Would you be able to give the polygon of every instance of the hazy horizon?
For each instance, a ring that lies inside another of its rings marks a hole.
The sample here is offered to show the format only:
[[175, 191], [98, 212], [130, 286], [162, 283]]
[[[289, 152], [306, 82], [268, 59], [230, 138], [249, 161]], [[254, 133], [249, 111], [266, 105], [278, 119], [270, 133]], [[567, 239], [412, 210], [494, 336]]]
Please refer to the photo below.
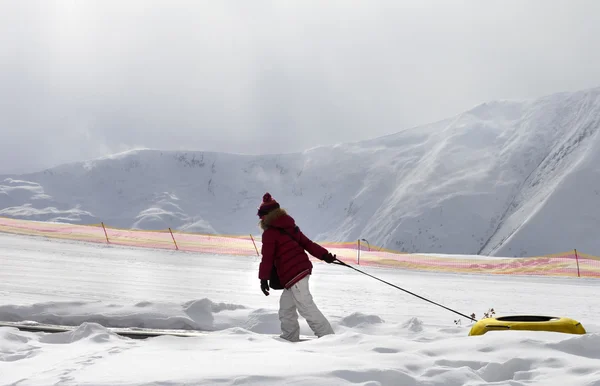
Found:
[[485, 102], [497, 100], [531, 99], [560, 92], [570, 92], [600, 86], [600, 44], [599, 1], [508, 1], [496, 4], [473, 1], [438, 2], [413, 0], [364, 2], [360, 1], [244, 2], [130, 1], [126, 2], [90, 1], [32, 1], [16, 2], [0, 0], [0, 32], [9, 39], [0, 40], [0, 83], [0, 131], [0, 174], [31, 172], [68, 162], [81, 161], [140, 147], [167, 150], [198, 150], [245, 154], [293, 153], [311, 148], [374, 138], [445, 119]]

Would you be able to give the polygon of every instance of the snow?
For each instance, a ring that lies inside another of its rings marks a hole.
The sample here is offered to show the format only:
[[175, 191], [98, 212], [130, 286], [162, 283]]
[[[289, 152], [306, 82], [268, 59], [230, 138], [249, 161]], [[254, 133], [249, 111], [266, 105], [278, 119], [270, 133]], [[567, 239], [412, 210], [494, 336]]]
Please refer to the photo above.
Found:
[[[233, 256], [88, 243], [31, 236], [0, 234], [0, 321], [28, 321], [77, 326], [74, 331], [52, 334], [25, 332], [12, 327], [0, 327], [0, 385], [283, 385], [571, 385], [600, 386], [600, 323], [597, 318], [599, 281], [593, 278], [439, 273], [361, 266], [363, 271], [452, 309], [444, 309], [346, 267], [316, 262], [309, 284], [317, 304], [331, 322], [336, 334], [315, 340], [305, 320], [301, 319], [301, 332], [308, 340], [293, 344], [279, 339], [278, 290], [265, 297], [258, 286], [258, 256]], [[364, 141], [316, 147], [300, 153], [257, 156], [196, 151], [165, 151], [142, 148], [23, 175], [0, 176], [0, 216], [47, 221], [86, 224], [104, 223], [110, 227], [245, 235], [258, 235], [256, 208], [266, 190], [287, 209], [307, 235], [316, 241], [343, 242], [365, 241], [368, 246], [388, 248], [435, 258], [493, 260], [516, 256], [544, 255], [574, 250], [599, 255], [600, 206], [596, 205], [600, 194], [600, 88], [524, 101], [490, 101], [445, 120]], [[481, 336], [468, 336], [472, 323], [460, 314], [481, 316], [493, 307], [498, 316], [531, 314], [568, 317], [581, 321], [588, 334], [578, 335], [527, 331], [491, 332]], [[199, 330], [197, 337], [164, 336], [138, 341], [115, 335], [115, 327]]]
[[[467, 315], [474, 312], [479, 319], [491, 307], [500, 315], [527, 314], [566, 316], [581, 321], [588, 333], [583, 335], [528, 331], [490, 332], [481, 336], [469, 336], [469, 320], [342, 266], [316, 263], [309, 283], [316, 302], [331, 322], [336, 334], [299, 343], [288, 343], [278, 338], [278, 290], [266, 298], [260, 290], [257, 275], [259, 259], [255, 257], [205, 255], [185, 252], [122, 247], [25, 236], [0, 234], [0, 321], [22, 320], [77, 325], [75, 331], [53, 334], [27, 332], [0, 326], [0, 384], [5, 385], [252, 385], [487, 385], [600, 385], [600, 324], [597, 317], [600, 300], [595, 294], [600, 283], [597, 279], [562, 277], [532, 277], [428, 273], [369, 267], [360, 269]], [[123, 326], [209, 330], [205, 335], [189, 338], [163, 336], [144, 340], [133, 340], [116, 335], [106, 327]], [[305, 321], [300, 318], [302, 335], [312, 335]]]
[[300, 153], [260, 155], [227, 154], [202, 151], [170, 151], [139, 149], [19, 176], [0, 176], [0, 216], [27, 219], [92, 224], [103, 222], [108, 226], [124, 228], [183, 230], [216, 234], [258, 235], [255, 212], [266, 190], [296, 217], [300, 225], [317, 241], [352, 241], [365, 238], [373, 245], [411, 253], [428, 253], [511, 256], [538, 256], [574, 250], [600, 256], [600, 242], [595, 234], [600, 216], [600, 171], [598, 159], [600, 152], [600, 88], [570, 93], [561, 93], [534, 100], [487, 102], [445, 120], [414, 128], [399, 130], [396, 134], [358, 142], [316, 147]]

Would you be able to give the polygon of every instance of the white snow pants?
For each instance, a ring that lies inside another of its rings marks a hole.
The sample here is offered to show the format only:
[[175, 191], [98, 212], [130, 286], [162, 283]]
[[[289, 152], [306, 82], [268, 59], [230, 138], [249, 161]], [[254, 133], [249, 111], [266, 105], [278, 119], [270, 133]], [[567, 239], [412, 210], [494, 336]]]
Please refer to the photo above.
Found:
[[284, 289], [280, 298], [279, 318], [281, 323], [281, 338], [294, 342], [299, 341], [300, 330], [297, 311], [305, 318], [309, 326], [318, 338], [330, 334], [334, 334], [332, 327], [328, 321], [315, 304], [309, 289], [309, 279], [310, 275], [308, 275], [288, 289]]

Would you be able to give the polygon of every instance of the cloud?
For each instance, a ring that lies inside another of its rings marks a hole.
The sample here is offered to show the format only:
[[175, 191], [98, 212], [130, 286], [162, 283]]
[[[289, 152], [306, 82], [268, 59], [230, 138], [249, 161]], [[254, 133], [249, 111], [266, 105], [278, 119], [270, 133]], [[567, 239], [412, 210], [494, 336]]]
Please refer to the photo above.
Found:
[[0, 173], [36, 170], [64, 162], [83, 160], [134, 147], [222, 151], [254, 154], [300, 151], [310, 147], [375, 137], [451, 116], [479, 103], [495, 99], [536, 97], [555, 92], [600, 86], [600, 30], [600, 3], [593, 1], [507, 1], [490, 4], [478, 1], [435, 2], [431, 1], [243, 1], [219, 2], [130, 0], [126, 2], [106, 1], [66, 1], [3, 2], [0, 14], [0, 119]]

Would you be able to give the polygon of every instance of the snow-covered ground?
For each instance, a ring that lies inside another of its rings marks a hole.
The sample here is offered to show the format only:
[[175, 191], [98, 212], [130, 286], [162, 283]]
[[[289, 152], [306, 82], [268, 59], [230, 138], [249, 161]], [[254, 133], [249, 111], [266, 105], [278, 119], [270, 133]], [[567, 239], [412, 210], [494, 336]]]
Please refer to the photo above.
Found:
[[[541, 332], [491, 332], [482, 336], [469, 336], [469, 320], [342, 266], [316, 263], [310, 284], [315, 300], [334, 327], [336, 335], [293, 344], [276, 338], [279, 326], [277, 314], [279, 291], [265, 298], [257, 280], [258, 257], [219, 256], [121, 247], [0, 234], [0, 320], [21, 320], [80, 325], [76, 331], [56, 334], [22, 332], [12, 328], [0, 328], [0, 385], [283, 385], [512, 385], [600, 385], [600, 323], [598, 318], [600, 281], [596, 279], [438, 274], [363, 267], [365, 271], [467, 315], [474, 312], [479, 319], [490, 308], [495, 308], [497, 316], [527, 314], [566, 316], [579, 320], [587, 330], [586, 336]], [[203, 329], [213, 332], [194, 338], [166, 337], [136, 340], [119, 337], [97, 323], [108, 326]], [[301, 318], [302, 334], [312, 335], [307, 325]]]
[[574, 250], [600, 256], [600, 244], [596, 234], [600, 224], [600, 159], [600, 88], [571, 93], [561, 93], [530, 101], [497, 101], [483, 104], [439, 122], [404, 130], [385, 137], [312, 149], [292, 154], [247, 155], [192, 151], [136, 150], [23, 175], [0, 176], [0, 216], [79, 223], [104, 223], [113, 227], [149, 229], [171, 229], [220, 234], [256, 234], [256, 208], [266, 190], [296, 217], [299, 223], [314, 239], [324, 241], [353, 241], [364, 238], [373, 245], [413, 253], [442, 253], [511, 256], [536, 256]]

